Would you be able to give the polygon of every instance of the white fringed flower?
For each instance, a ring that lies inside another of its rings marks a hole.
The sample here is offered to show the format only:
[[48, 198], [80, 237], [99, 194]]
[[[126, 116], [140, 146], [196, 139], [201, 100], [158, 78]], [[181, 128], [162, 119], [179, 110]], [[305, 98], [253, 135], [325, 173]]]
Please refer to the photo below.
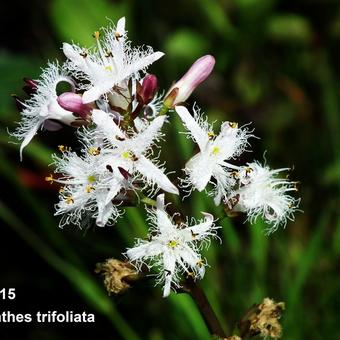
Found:
[[163, 292], [163, 297], [167, 297], [170, 293], [171, 285], [178, 287], [181, 274], [186, 274], [191, 276], [195, 279], [199, 279], [203, 278], [205, 271], [206, 261], [202, 259], [199, 253], [199, 243], [203, 241], [208, 241], [211, 236], [216, 236], [216, 231], [217, 227], [214, 226], [214, 219], [212, 215], [207, 213], [203, 213], [204, 217], [203, 221], [193, 226], [189, 227], [187, 223], [176, 225], [166, 212], [164, 204], [164, 194], [157, 196], [157, 208], [155, 212], [150, 211], [150, 220], [152, 224], [149, 234], [149, 240], [138, 240], [135, 246], [127, 250], [126, 255], [139, 269], [144, 263], [150, 268], [155, 267], [159, 269], [158, 283], [164, 283]]
[[[185, 187], [196, 189], [203, 192], [209, 182], [214, 185], [213, 195], [215, 204], [218, 205], [223, 197], [226, 197], [235, 181], [231, 175], [227, 171], [231, 169], [238, 169], [238, 167], [228, 162], [240, 155], [246, 148], [248, 144], [248, 138], [252, 136], [247, 129], [238, 128], [237, 123], [229, 122], [224, 122], [221, 126], [220, 134], [216, 136], [211, 127], [206, 120], [203, 119], [199, 111], [194, 108], [194, 115], [193, 117], [184, 106], [175, 106], [176, 111], [180, 117], [188, 131], [188, 135], [198, 144], [200, 151], [187, 162], [184, 170], [187, 176], [183, 181]], [[210, 181], [214, 177], [215, 182]]]
[[113, 87], [118, 85], [126, 79], [132, 77], [138, 78], [139, 71], [144, 72], [147, 67], [164, 55], [162, 52], [153, 52], [152, 47], [142, 47], [132, 48], [129, 40], [128, 42], [125, 27], [125, 18], [123, 17], [118, 22], [116, 27], [104, 29], [104, 36], [102, 41], [99, 40], [99, 31], [94, 34], [97, 41], [97, 50], [92, 53], [85, 51], [77, 45], [71, 45], [64, 42], [63, 49], [64, 53], [70, 61], [68, 68], [76, 77], [90, 82], [89, 86], [85, 87], [86, 90], [83, 96], [83, 102], [87, 103], [95, 101], [102, 95], [113, 91]]
[[59, 67], [58, 63], [49, 63], [46, 69], [44, 69], [40, 79], [36, 80], [37, 89], [31, 98], [22, 103], [21, 104], [25, 107], [21, 113], [22, 117], [18, 127], [11, 135], [22, 141], [20, 148], [20, 157], [22, 160], [22, 154], [23, 150], [29, 143], [37, 132], [40, 127], [44, 127], [50, 130], [53, 130], [56, 124], [50, 120], [58, 121], [68, 125], [70, 125], [78, 119], [71, 112], [64, 109], [58, 104], [56, 88], [60, 82], [67, 82], [74, 88], [74, 83], [66, 74], [64, 70]]
[[[140, 180], [147, 185], [156, 186], [170, 193], [178, 194], [178, 190], [171, 182], [165, 174], [163, 169], [154, 164], [148, 157], [152, 152], [151, 147], [161, 136], [160, 131], [167, 116], [161, 116], [156, 118], [140, 132], [131, 132], [132, 136], [128, 136], [113, 120], [109, 114], [100, 110], [93, 110], [92, 118], [96, 126], [95, 132], [96, 138], [101, 138], [105, 141], [105, 146], [102, 152], [109, 159], [111, 167], [115, 169], [119, 167], [128, 173], [133, 180]], [[108, 201], [112, 199], [112, 195], [109, 191], [107, 199]]]
[[233, 192], [228, 201], [234, 203], [229, 207], [233, 211], [238, 211], [247, 213], [249, 221], [252, 223], [260, 216], [269, 224], [268, 233], [275, 232], [280, 225], [286, 226], [287, 220], [294, 220], [294, 213], [297, 209], [300, 201], [287, 194], [293, 191], [297, 191], [296, 186], [296, 182], [292, 182], [285, 178], [279, 178], [278, 175], [283, 171], [290, 170], [286, 168], [272, 170], [266, 166], [261, 166], [258, 162], [253, 162], [242, 168], [239, 173], [240, 181], [239, 188]]
[[56, 167], [56, 172], [62, 174], [62, 178], [54, 179], [50, 177], [45, 178], [50, 181], [54, 181], [63, 185], [60, 191], [60, 201], [56, 206], [56, 215], [64, 215], [60, 223], [61, 226], [72, 223], [80, 226], [86, 214], [96, 218], [96, 224], [101, 227], [116, 220], [121, 214], [117, 207], [111, 201], [107, 201], [107, 194], [110, 189], [113, 198], [120, 192], [122, 188], [128, 188], [129, 184], [124, 177], [118, 171], [114, 172], [108, 169], [105, 157], [100, 155], [100, 148], [95, 147], [91, 147], [86, 150], [84, 155], [80, 157], [75, 152], [64, 152], [62, 157], [54, 156]]

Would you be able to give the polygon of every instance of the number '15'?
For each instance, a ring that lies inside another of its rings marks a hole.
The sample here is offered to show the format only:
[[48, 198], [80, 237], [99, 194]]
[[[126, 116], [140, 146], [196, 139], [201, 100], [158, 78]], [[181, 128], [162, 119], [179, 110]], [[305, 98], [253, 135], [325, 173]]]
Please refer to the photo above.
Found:
[[7, 288], [2, 288], [0, 291], [0, 298], [3, 300], [7, 299], [12, 300], [14, 300], [16, 296], [15, 289], [16, 288], [11, 288], [5, 289]]

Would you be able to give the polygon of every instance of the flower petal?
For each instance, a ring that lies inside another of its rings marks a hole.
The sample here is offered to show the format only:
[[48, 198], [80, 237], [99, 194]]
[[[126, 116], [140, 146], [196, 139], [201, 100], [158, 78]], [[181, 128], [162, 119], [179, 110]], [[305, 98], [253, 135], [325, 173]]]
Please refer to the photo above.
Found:
[[167, 117], [163, 115], [156, 118], [149, 124], [149, 126], [141, 132], [137, 134], [135, 138], [131, 141], [133, 150], [135, 150], [139, 153], [143, 153], [144, 151], [150, 147], [153, 141], [156, 137], [163, 125], [165, 120]]
[[156, 242], [150, 241], [152, 242], [148, 242], [144, 241], [147, 243], [142, 243], [134, 247], [127, 250], [126, 253], [127, 257], [132, 261], [136, 261], [144, 258], [157, 256], [158, 255], [164, 251], [163, 246]]
[[119, 142], [116, 137], [117, 136], [121, 138], [125, 138], [125, 135], [116, 124], [110, 116], [109, 114], [101, 110], [96, 109], [92, 111], [92, 119], [95, 124], [96, 124], [98, 129], [102, 131], [107, 139], [114, 145], [118, 143], [120, 143]]
[[205, 149], [207, 142], [208, 144], [209, 138], [207, 132], [202, 129], [191, 114], [189, 112], [186, 107], [182, 106], [176, 106], [175, 109], [178, 114], [186, 127], [189, 130], [191, 135], [195, 141], [198, 145], [201, 151]]
[[163, 297], [166, 297], [170, 295], [171, 285], [175, 271], [176, 259], [173, 255], [168, 252], [164, 252], [163, 257], [164, 271], [165, 281], [163, 289]]
[[214, 220], [214, 216], [208, 213], [202, 212], [204, 216], [204, 222], [198, 224], [193, 226], [178, 230], [178, 232], [183, 238], [186, 242], [189, 242], [195, 240], [199, 240], [205, 237], [206, 235], [209, 231], [213, 224]]
[[111, 216], [115, 210], [115, 208], [111, 202], [107, 204], [105, 204], [105, 198], [104, 193], [98, 193], [97, 196], [97, 201], [98, 213], [96, 219], [96, 225], [100, 227], [104, 227], [107, 223]]
[[26, 134], [21, 144], [20, 149], [20, 159], [22, 162], [22, 156], [23, 150], [29, 143], [33, 138], [37, 132], [42, 122], [40, 121], [30, 129]]
[[168, 215], [165, 210], [164, 199], [164, 194], [162, 194], [157, 196], [157, 208], [156, 212], [157, 220], [157, 226], [159, 230], [161, 233], [168, 232], [173, 232], [176, 228], [172, 223]]
[[145, 157], [141, 155], [138, 160], [134, 162], [137, 171], [138, 171], [149, 181], [153, 183], [155, 183], [162, 189], [167, 192], [175, 194], [179, 194], [179, 192], [175, 185], [171, 182], [161, 169], [160, 169], [149, 160]]
[[207, 185], [212, 175], [214, 163], [211, 160], [208, 153], [200, 152], [191, 158], [187, 163], [185, 169], [186, 172], [189, 173], [190, 181], [195, 188], [199, 191], [203, 191]]

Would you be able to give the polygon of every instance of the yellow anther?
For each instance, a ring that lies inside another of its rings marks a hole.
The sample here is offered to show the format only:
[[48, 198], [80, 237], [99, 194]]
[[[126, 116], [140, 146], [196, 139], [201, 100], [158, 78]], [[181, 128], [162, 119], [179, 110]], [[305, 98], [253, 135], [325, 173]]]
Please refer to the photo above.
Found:
[[214, 146], [212, 150], [212, 154], [216, 155], [220, 153], [220, 148], [216, 146]]
[[215, 137], [215, 133], [213, 131], [209, 131], [208, 134], [209, 139], [213, 139]]
[[238, 178], [239, 176], [239, 175], [238, 171], [231, 171], [230, 174], [230, 176], [234, 178]]
[[196, 264], [198, 267], [202, 267], [204, 264], [204, 260], [203, 259], [199, 259]]
[[178, 245], [178, 242], [175, 240], [170, 240], [167, 244], [167, 246], [173, 249]]
[[119, 40], [122, 36], [120, 33], [116, 31], [114, 34], [116, 40], [119, 41]]
[[229, 122], [229, 126], [232, 128], [238, 128], [238, 123], [234, 122]]
[[63, 193], [65, 190], [65, 186], [64, 188], [63, 186], [59, 188], [59, 193]]
[[53, 176], [51, 173], [50, 175], [45, 177], [45, 181], [50, 182], [50, 184], [52, 184], [54, 180]]
[[64, 152], [72, 150], [70, 149], [72, 148], [62, 145], [58, 145], [58, 149], [60, 152]]
[[112, 66], [111, 65], [105, 66], [104, 70], [105, 69], [107, 71], [112, 72]]
[[106, 58], [113, 57], [113, 55], [111, 51], [107, 50], [105, 56]]
[[93, 37], [98, 40], [100, 36], [100, 32], [99, 31], [95, 31], [93, 34]]
[[247, 175], [253, 171], [253, 169], [249, 167], [248, 167], [246, 168], [245, 169], [246, 175]]
[[91, 147], [88, 149], [88, 153], [91, 155], [95, 156], [99, 155], [101, 150], [100, 147]]
[[72, 196], [69, 196], [65, 197], [65, 200], [67, 204], [73, 204], [74, 202], [74, 200]]
[[89, 193], [91, 193], [91, 191], [95, 190], [94, 186], [90, 185], [89, 184], [86, 188], [86, 192]]

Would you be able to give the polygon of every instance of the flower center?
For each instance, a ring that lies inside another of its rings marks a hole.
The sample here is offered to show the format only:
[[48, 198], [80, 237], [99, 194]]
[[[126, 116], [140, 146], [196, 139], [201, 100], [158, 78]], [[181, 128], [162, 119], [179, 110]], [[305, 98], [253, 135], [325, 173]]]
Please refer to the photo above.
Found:
[[124, 159], [131, 159], [132, 157], [132, 153], [129, 151], [125, 151], [121, 154]]
[[94, 183], [96, 181], [96, 177], [93, 175], [89, 175], [88, 178], [88, 182], [90, 183]]
[[179, 243], [178, 241], [174, 240], [170, 240], [167, 244], [168, 247], [173, 249], [177, 247]]
[[216, 155], [220, 153], [220, 148], [218, 146], [214, 146], [211, 153], [214, 155]]

